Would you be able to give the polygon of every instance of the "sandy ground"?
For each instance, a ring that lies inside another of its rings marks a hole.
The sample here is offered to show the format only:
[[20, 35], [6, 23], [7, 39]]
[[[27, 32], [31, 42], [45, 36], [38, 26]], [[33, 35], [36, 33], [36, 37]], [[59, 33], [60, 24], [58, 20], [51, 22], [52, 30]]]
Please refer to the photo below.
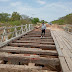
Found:
[[61, 28], [57, 25], [47, 25], [47, 29], [56, 30], [64, 30]]

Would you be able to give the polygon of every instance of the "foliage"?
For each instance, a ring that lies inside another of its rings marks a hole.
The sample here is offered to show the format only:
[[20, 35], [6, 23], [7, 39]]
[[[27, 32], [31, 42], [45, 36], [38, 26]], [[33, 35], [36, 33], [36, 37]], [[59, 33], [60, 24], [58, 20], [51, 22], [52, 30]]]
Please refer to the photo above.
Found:
[[32, 23], [31, 18], [28, 17], [30, 16], [25, 15], [21, 15], [21, 23], [24, 24], [28, 24]]
[[47, 23], [49, 23], [47, 21], [43, 20], [41, 20], [40, 23], [44, 23], [42, 22]]
[[37, 24], [38, 21], [39, 23], [39, 18], [33, 18], [32, 21], [33, 24]]
[[15, 12], [13, 12], [11, 17], [11, 21], [13, 21], [20, 20], [21, 16], [19, 13]]
[[9, 20], [9, 18], [10, 14], [6, 13], [0, 13], [0, 22], [8, 22]]
[[43, 20], [40, 21], [39, 18], [32, 18], [31, 16], [31, 18], [28, 16], [23, 14], [21, 15], [17, 12], [13, 12], [12, 14], [4, 13], [0, 13], [0, 26], [13, 26], [17, 25], [18, 27], [18, 25], [27, 24], [32, 24], [30, 23], [34, 24], [41, 23], [44, 21], [46, 24], [47, 22]]
[[31, 17], [30, 19], [29, 16], [25, 15], [20, 15], [19, 13], [15, 12], [13, 12], [12, 15], [7, 13], [0, 13], [0, 26], [13, 26], [18, 25], [16, 26], [23, 24], [28, 24], [32, 23]]
[[17, 21], [19, 20], [15, 21], [11, 21], [7, 23], [11, 24], [8, 26], [12, 25], [10, 26], [15, 26], [15, 25], [17, 26], [21, 25], [21, 21]]
[[52, 21], [53, 24], [72, 24], [72, 13], [67, 15], [63, 17], [62, 17], [57, 20]]

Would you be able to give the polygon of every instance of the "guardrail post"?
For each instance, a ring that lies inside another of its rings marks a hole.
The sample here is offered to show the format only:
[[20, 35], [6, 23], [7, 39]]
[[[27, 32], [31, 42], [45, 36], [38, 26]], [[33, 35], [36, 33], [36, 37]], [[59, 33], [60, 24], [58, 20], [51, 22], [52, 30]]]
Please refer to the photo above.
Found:
[[28, 30], [27, 27], [27, 23], [25, 27], [27, 33]]
[[33, 28], [33, 24], [31, 24], [31, 31]]
[[21, 25], [21, 27], [22, 35], [24, 33], [23, 29], [23, 25]]
[[7, 30], [6, 32], [6, 27], [4, 27], [3, 37], [4, 35], [5, 37], [5, 41], [9, 40], [8, 39]]
[[2, 43], [4, 38], [2, 34], [1, 39], [1, 41]]
[[15, 32], [16, 38], [18, 36], [17, 31], [16, 25], [15, 27]]
[[68, 28], [68, 33], [69, 31], [69, 26]]
[[29, 32], [31, 29], [31, 24], [29, 24]]

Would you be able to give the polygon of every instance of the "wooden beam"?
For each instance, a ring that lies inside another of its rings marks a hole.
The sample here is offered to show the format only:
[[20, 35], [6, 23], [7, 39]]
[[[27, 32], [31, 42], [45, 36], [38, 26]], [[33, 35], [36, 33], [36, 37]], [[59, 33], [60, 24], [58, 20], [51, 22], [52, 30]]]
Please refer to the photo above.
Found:
[[14, 41], [14, 43], [34, 43], [45, 44], [49, 44], [54, 45], [56, 43], [52, 42], [48, 42], [38, 41], [26, 41], [16, 40], [18, 41]]
[[44, 42], [54, 42], [54, 40], [48, 39], [25, 39], [22, 38], [18, 40], [25, 41], [38, 41], [41, 42], [39, 41]]
[[0, 64], [0, 72], [58, 72], [56, 71], [45, 70], [41, 70], [41, 68], [40, 67], [30, 68], [28, 66], [24, 65], [17, 65], [5, 64]]
[[24, 47], [22, 46], [26, 47], [39, 48], [47, 50], [45, 49], [49, 50], [47, 49], [51, 50], [55, 50], [56, 49], [55, 45], [45, 45], [39, 44], [29, 43], [23, 44], [25, 43], [10, 43], [9, 46], [19, 47], [17, 46], [22, 47]]
[[0, 58], [1, 60], [10, 61], [14, 63], [17, 62], [29, 63], [29, 62], [38, 64], [49, 65], [50, 64], [56, 66], [54, 65], [59, 65], [59, 59], [57, 58], [52, 58], [40, 57], [37, 55], [28, 55], [28, 56], [25, 54], [10, 54], [4, 53], [0, 53]]
[[[33, 37], [38, 38], [42, 36], [40, 35], [26, 35], [28, 36], [23, 36], [23, 38], [30, 37], [28, 38]], [[51, 39], [52, 38], [51, 35], [45, 35], [46, 38], [50, 38]]]
[[0, 52], [13, 52], [23, 54], [36, 54], [47, 55], [54, 56], [58, 56], [57, 52], [56, 51], [48, 50], [35, 49], [34, 47], [34, 49], [30, 48], [26, 48], [14, 47], [5, 47], [1, 49], [0, 48]]
[[22, 41], [22, 39], [25, 40], [34, 40], [41, 39], [39, 40], [46, 39], [44, 40], [48, 39], [46, 40], [51, 40], [53, 41], [52, 37], [51, 39], [50, 38], [46, 38], [45, 36], [45, 38], [35, 37], [24, 37], [26, 38], [21, 38]]

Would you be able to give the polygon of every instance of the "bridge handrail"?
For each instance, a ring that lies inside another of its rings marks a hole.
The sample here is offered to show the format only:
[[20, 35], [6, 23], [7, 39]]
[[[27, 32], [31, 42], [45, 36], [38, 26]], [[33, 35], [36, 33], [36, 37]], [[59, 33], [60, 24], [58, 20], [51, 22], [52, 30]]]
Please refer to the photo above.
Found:
[[[15, 37], [21, 36], [20, 35], [28, 32], [32, 30], [33, 28], [33, 24], [27, 24], [25, 25], [18, 26], [10, 27], [6, 27], [0, 28], [0, 30], [3, 30], [3, 32], [4, 33], [0, 34], [0, 43], [7, 41], [12, 38]], [[13, 31], [9, 31], [12, 29], [13, 29]]]

